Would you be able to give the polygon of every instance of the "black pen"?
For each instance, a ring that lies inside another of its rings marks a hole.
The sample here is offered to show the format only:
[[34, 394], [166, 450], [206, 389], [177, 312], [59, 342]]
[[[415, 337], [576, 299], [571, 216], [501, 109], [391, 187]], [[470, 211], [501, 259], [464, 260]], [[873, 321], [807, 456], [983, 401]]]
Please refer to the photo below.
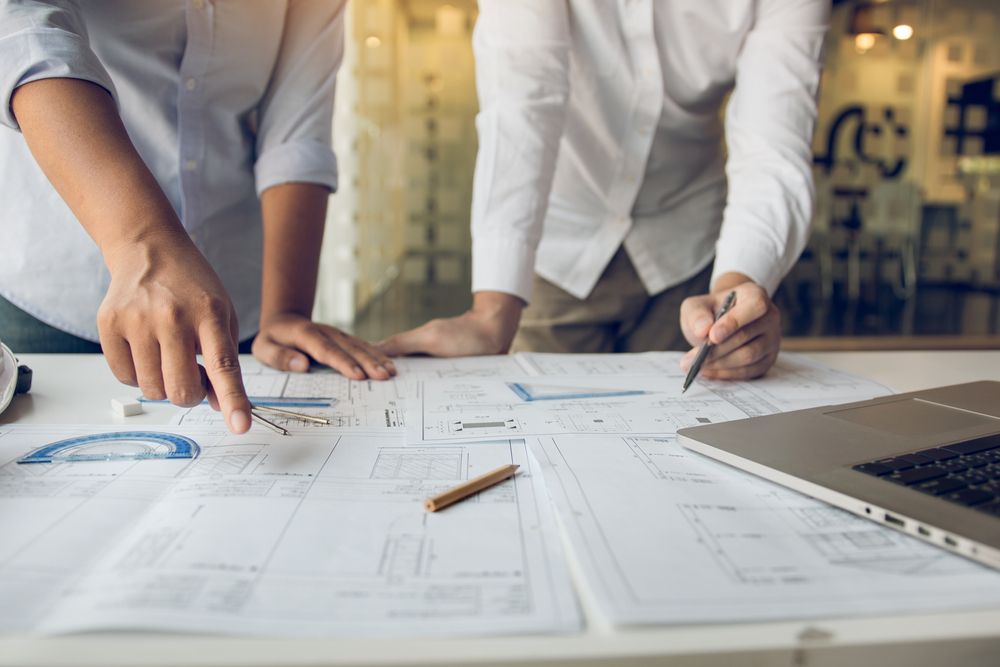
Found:
[[[682, 393], [683, 395], [697, 376], [709, 353], [713, 346], [707, 337], [701, 346], [690, 368], [684, 382]], [[724, 301], [722, 306], [716, 315], [714, 321], [717, 322], [732, 306], [735, 302], [736, 293], [734, 289], [729, 294]]]

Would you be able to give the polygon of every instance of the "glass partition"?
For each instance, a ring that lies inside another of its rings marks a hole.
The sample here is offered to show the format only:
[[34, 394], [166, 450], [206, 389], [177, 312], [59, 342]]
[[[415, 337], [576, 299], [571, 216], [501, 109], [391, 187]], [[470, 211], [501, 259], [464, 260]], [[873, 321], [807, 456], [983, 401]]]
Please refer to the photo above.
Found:
[[833, 8], [819, 103], [819, 121], [813, 144], [817, 203], [812, 237], [804, 254], [776, 297], [785, 316], [786, 336], [978, 335], [979, 344], [997, 344], [984, 336], [997, 334], [1000, 269], [997, 262], [1000, 204], [1000, 6], [994, 0], [938, 0], [919, 2], [889, 0], [882, 2], [837, 2]]

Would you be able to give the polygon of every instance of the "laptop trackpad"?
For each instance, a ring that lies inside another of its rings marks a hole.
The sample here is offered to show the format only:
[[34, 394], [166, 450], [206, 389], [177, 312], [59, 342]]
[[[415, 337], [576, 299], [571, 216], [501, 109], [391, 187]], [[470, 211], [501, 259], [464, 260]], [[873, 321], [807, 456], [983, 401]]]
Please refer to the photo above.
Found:
[[1000, 419], [914, 398], [905, 400], [825, 413], [823, 414], [893, 434], [905, 436], [925, 436], [941, 434], [960, 429], [1000, 422]]

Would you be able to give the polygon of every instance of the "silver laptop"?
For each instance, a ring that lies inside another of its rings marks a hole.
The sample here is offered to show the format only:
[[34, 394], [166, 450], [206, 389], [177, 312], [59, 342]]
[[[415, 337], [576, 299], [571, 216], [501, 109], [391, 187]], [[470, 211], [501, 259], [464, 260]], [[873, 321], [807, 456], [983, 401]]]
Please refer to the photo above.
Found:
[[695, 451], [991, 566], [1000, 569], [1000, 382], [983, 381], [885, 397], [837, 406], [830, 406], [679, 430], [678, 442]]

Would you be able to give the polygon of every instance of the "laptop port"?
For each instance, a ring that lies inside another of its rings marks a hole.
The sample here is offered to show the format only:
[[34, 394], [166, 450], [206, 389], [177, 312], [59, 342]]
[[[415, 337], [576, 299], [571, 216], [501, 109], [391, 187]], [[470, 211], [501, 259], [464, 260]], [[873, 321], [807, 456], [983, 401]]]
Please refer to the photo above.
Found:
[[949, 546], [953, 547], [957, 547], [958, 545], [957, 541], [950, 537], [946, 536], [944, 538], [944, 543]]
[[925, 528], [922, 526], [918, 526], [917, 529], [918, 533], [923, 536], [928, 536], [928, 538], [931, 534], [930, 531]]
[[892, 524], [899, 527], [905, 527], [905, 521], [887, 513], [885, 515], [885, 522]]

